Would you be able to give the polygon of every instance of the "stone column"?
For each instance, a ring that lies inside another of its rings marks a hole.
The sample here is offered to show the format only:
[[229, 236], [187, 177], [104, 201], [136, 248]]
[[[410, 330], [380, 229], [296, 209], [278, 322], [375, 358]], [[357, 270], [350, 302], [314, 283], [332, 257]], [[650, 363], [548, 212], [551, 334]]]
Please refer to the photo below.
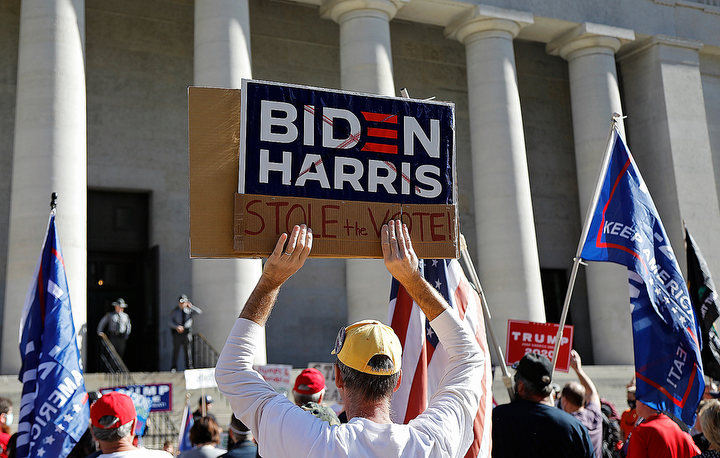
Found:
[[624, 84], [625, 102], [629, 113], [628, 128], [634, 140], [631, 149], [660, 214], [681, 268], [686, 269], [682, 223], [683, 219], [702, 250], [711, 271], [717, 276], [720, 269], [720, 212], [714, 174], [709, 132], [699, 62], [700, 42], [664, 36], [655, 36], [622, 53], [619, 57]]
[[[615, 53], [623, 43], [634, 39], [634, 31], [586, 23], [580, 25], [549, 43], [547, 49], [550, 54], [559, 55], [568, 61], [576, 164], [579, 193], [580, 215], [584, 219], [595, 189], [607, 140], [611, 117], [614, 112], [622, 113], [622, 109], [615, 65]], [[633, 364], [631, 327], [626, 267], [611, 263], [591, 263], [586, 267], [589, 308], [592, 326], [592, 338], [595, 364]], [[620, 132], [624, 133], [623, 124], [619, 121]]]
[[475, 216], [477, 236], [477, 269], [493, 315], [492, 322], [498, 336], [502, 336], [503, 345], [508, 318], [545, 322], [545, 315], [541, 283], [520, 102], [516, 74], [513, 40], [522, 27], [533, 22], [533, 14], [477, 5], [469, 14], [459, 18], [446, 29], [446, 35], [465, 44], [466, 48]]
[[[251, 78], [251, 64], [249, 10], [247, 0], [195, 0], [194, 51], [194, 84], [200, 86], [231, 88], [240, 88], [242, 78]], [[198, 328], [218, 351], [222, 348], [232, 326], [261, 275], [262, 265], [259, 259], [193, 259], [192, 264], [192, 301], [203, 309], [204, 313], [197, 319]], [[264, 337], [262, 349], [256, 356], [256, 363], [265, 364]]]
[[[340, 56], [342, 89], [391, 96], [396, 95], [393, 78], [391, 45], [389, 22], [406, 1], [376, 0], [333, 0], [325, 3], [321, 9], [321, 15], [338, 23], [340, 27]], [[354, 259], [346, 261], [346, 279], [348, 314], [348, 323], [366, 319], [373, 319], [386, 322], [388, 317], [388, 305], [391, 279], [381, 260], [365, 260]]]
[[14, 148], [12, 180], [8, 259], [2, 323], [2, 373], [17, 373], [21, 367], [18, 349], [18, 330], [24, 302], [40, 252], [47, 224], [51, 191], [56, 191], [59, 196], [56, 222], [63, 252], [75, 327], [81, 337], [85, 332], [86, 321], [87, 261], [86, 234], [87, 157], [86, 152], [86, 98], [84, 65], [85, 9], [84, 0], [45, 1], [41, 0], [25, 0], [21, 7]]

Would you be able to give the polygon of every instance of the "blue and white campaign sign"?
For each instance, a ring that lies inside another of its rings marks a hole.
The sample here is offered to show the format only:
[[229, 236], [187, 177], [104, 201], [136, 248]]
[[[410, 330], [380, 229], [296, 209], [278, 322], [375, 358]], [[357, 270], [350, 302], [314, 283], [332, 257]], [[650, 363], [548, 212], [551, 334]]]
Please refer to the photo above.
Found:
[[151, 400], [150, 411], [172, 411], [172, 383], [155, 383], [153, 384], [135, 385], [119, 386], [99, 389], [102, 394], [112, 391], [119, 391], [127, 394], [131, 392], [141, 395]]
[[239, 153], [238, 192], [235, 203], [235, 250], [251, 253], [270, 253], [280, 233], [289, 231], [294, 224], [305, 223], [314, 228], [313, 255], [345, 257], [380, 257], [379, 228], [391, 218], [402, 218], [408, 225], [418, 254], [427, 258], [457, 257], [457, 193], [455, 163], [455, 124], [454, 105], [450, 103], [383, 96], [243, 79]]
[[656, 207], [631, 155], [618, 133], [614, 129], [610, 160], [603, 174], [601, 191], [581, 253], [581, 259], [596, 261], [609, 261], [624, 265], [628, 268], [637, 388], [637, 399], [658, 410], [669, 412], [690, 426], [694, 424], [696, 409], [704, 390], [703, 370], [701, 357], [700, 330], [681, 271]]
[[374, 202], [400, 202], [410, 204], [452, 204], [455, 200], [454, 151], [455, 147], [454, 104], [364, 94], [258, 81], [243, 80], [242, 105], [239, 193]]

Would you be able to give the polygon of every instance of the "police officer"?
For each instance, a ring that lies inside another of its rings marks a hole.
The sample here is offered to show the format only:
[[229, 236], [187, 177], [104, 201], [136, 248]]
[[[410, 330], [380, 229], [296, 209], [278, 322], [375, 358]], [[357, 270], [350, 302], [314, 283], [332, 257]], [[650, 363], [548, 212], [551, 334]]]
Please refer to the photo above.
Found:
[[182, 346], [185, 359], [185, 369], [193, 369], [193, 364], [190, 349], [192, 338], [193, 314], [202, 314], [201, 310], [193, 305], [185, 294], [178, 297], [178, 308], [175, 308], [171, 313], [169, 324], [173, 340], [173, 354], [171, 367], [173, 371], [177, 369], [178, 352]]
[[123, 298], [119, 298], [111, 304], [114, 308], [114, 311], [106, 313], [98, 324], [97, 331], [98, 335], [105, 333], [121, 358], [124, 354], [127, 340], [131, 332], [131, 322], [128, 314], [123, 311], [128, 306]]

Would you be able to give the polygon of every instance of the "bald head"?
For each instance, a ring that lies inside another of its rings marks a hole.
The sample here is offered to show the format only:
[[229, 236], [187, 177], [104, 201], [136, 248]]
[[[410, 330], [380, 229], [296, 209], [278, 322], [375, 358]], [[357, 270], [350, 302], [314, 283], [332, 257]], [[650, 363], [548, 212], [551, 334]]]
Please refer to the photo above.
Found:
[[561, 391], [561, 404], [563, 409], [567, 412], [573, 412], [578, 410], [584, 406], [586, 391], [584, 387], [579, 383], [574, 381], [566, 384]]

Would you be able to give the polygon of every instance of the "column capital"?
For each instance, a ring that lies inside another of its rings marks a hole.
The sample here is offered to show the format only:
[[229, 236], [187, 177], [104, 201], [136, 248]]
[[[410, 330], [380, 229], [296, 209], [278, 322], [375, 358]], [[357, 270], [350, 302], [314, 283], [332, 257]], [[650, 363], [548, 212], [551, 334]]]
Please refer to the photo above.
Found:
[[591, 53], [596, 53], [600, 52], [614, 55], [622, 45], [635, 39], [634, 31], [627, 29], [604, 25], [591, 23], [583, 23], [560, 35], [547, 44], [546, 49], [549, 54], [554, 55], [560, 55], [563, 59], [570, 60]]
[[411, 0], [324, 0], [320, 8], [320, 13], [321, 17], [340, 23], [348, 13], [359, 12], [366, 12], [370, 11], [386, 15], [389, 20], [393, 18], [399, 9], [406, 5]]
[[619, 61], [638, 54], [654, 46], [661, 46], [684, 49], [698, 53], [703, 46], [703, 43], [699, 41], [664, 35], [655, 35], [643, 41], [634, 43], [630, 49], [624, 49], [622, 53], [617, 57]]
[[504, 9], [486, 5], [477, 5], [470, 10], [457, 16], [445, 29], [445, 36], [465, 43], [472, 37], [489, 37], [493, 36], [513, 39], [522, 28], [534, 22], [533, 14], [528, 12]]

